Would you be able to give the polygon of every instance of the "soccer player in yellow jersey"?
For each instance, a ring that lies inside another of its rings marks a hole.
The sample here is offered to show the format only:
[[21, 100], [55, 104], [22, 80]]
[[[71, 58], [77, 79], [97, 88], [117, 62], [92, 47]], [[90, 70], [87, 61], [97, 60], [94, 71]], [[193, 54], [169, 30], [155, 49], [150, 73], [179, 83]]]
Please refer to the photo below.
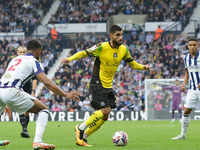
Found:
[[[94, 64], [92, 77], [91, 78], [89, 89], [89, 98], [91, 102], [92, 107], [97, 110], [97, 111], [92, 114], [86, 121], [79, 125], [75, 126], [76, 136], [76, 144], [80, 146], [87, 146], [92, 147], [87, 142], [86, 138], [99, 129], [108, 118], [110, 112], [112, 108], [116, 106], [114, 93], [112, 87], [112, 83], [114, 76], [119, 64], [120, 64], [121, 60], [126, 60], [133, 69], [140, 70], [150, 70], [150, 65], [141, 65], [134, 61], [125, 45], [122, 45], [123, 32], [121, 27], [117, 26], [118, 25], [113, 25], [110, 29], [110, 33], [109, 35], [111, 39], [109, 42], [105, 42], [95, 45], [87, 50], [78, 52], [72, 56], [68, 58], [63, 58], [60, 63], [66, 65], [72, 61], [85, 57], [89, 56], [90, 57], [96, 57]], [[84, 130], [89, 127], [86, 131]]]

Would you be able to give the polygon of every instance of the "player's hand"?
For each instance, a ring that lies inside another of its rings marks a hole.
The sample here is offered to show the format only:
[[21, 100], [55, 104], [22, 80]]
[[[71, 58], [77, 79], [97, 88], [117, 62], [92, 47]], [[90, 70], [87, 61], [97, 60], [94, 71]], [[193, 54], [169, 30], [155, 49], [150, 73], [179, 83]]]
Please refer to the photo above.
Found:
[[200, 82], [197, 87], [200, 89]]
[[143, 66], [144, 70], [150, 71], [150, 65], [146, 64], [148, 65], [145, 65]]
[[[181, 90], [184, 91], [186, 90], [186, 85], [184, 84], [181, 85]], [[199, 85], [198, 86], [199, 88]]]
[[60, 66], [66, 65], [70, 63], [69, 59], [67, 58], [63, 58], [60, 63]]
[[76, 101], [79, 101], [80, 100], [78, 96], [81, 96], [81, 94], [75, 91], [73, 91], [71, 92], [66, 94], [65, 97], [68, 99], [72, 99]]
[[12, 109], [8, 106], [6, 104], [5, 112], [5, 116], [7, 112], [10, 119], [12, 118]]

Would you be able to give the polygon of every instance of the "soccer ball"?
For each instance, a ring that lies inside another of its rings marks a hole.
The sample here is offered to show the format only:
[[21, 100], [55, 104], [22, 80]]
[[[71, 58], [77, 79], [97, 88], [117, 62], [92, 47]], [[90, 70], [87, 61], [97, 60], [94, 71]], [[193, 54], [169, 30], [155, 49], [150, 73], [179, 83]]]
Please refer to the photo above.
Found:
[[127, 134], [125, 132], [121, 131], [117, 131], [116, 134], [115, 132], [112, 138], [112, 140], [115, 146], [126, 146], [128, 142], [129, 139]]

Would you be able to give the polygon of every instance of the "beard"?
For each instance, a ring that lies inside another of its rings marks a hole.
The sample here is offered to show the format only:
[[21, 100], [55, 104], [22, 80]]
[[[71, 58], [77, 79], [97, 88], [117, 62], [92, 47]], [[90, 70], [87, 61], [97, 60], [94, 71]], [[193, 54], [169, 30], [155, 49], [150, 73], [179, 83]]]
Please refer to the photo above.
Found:
[[115, 40], [113, 40], [113, 43], [117, 46], [119, 46], [123, 43], [119, 43]]

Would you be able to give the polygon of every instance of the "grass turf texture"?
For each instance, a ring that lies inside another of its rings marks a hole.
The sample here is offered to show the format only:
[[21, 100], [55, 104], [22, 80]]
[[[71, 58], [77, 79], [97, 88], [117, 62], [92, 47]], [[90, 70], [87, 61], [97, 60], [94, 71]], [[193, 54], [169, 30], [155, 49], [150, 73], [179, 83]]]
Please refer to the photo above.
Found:
[[[162, 150], [169, 149], [176, 150], [180, 149], [181, 150], [185, 149], [189, 150], [196, 149], [200, 149], [199, 140], [200, 142], [200, 121], [196, 121], [192, 120], [190, 123], [187, 134], [186, 140], [171, 140], [171, 138], [180, 134], [181, 126], [178, 120], [174, 122], [176, 123], [170, 124], [170, 121], [117, 121], [107, 122], [103, 125], [101, 129], [88, 138], [88, 143], [94, 146], [92, 148], [76, 146], [75, 143], [75, 136], [74, 125], [78, 124], [82, 122], [48, 122], [48, 124], [43, 137], [44, 141], [55, 145], [57, 150], [89, 150], [87, 149], [96, 150], [119, 150], [123, 149], [132, 150]], [[32, 149], [32, 144], [35, 132], [35, 122], [30, 122], [28, 128], [31, 137], [30, 139], [22, 138], [20, 136], [21, 130], [21, 126], [19, 122], [0, 122], [0, 136], [2, 140], [10, 140], [10, 144], [4, 147], [0, 147], [0, 149], [5, 150], [27, 150]], [[126, 132], [129, 137], [129, 141], [126, 147], [116, 147], [112, 142], [112, 137], [115, 132], [120, 130]]]

